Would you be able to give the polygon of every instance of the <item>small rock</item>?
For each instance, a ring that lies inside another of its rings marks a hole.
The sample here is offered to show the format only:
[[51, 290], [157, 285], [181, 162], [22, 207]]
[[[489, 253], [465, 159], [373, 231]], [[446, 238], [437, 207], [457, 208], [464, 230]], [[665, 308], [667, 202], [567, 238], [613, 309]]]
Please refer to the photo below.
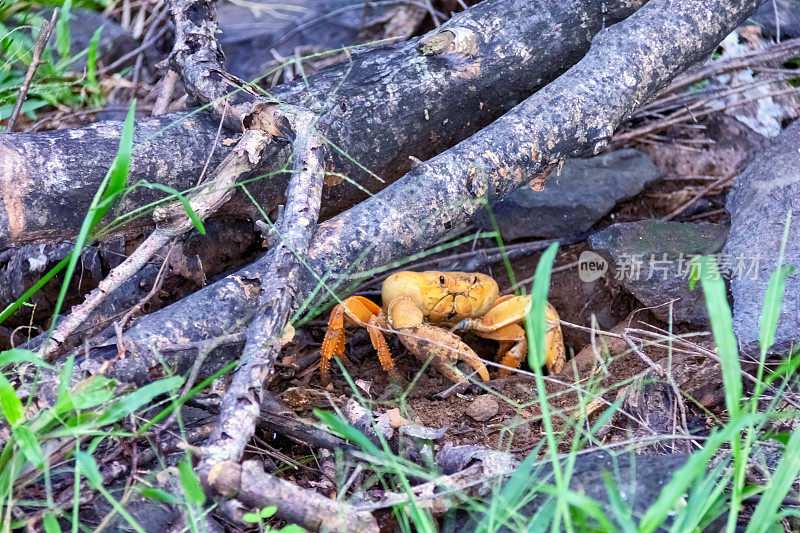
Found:
[[594, 250], [610, 258], [613, 264], [611, 271], [624, 287], [646, 306], [651, 307], [655, 316], [664, 321], [669, 319], [670, 305], [663, 305], [673, 300], [672, 318], [674, 322], [686, 322], [697, 325], [707, 325], [708, 319], [702, 289], [698, 287], [692, 291], [689, 286], [691, 259], [697, 255], [716, 254], [724, 246], [728, 231], [727, 227], [719, 224], [703, 223], [698, 224], [655, 220], [643, 220], [635, 222], [615, 224], [591, 236], [588, 241]]
[[[102, 14], [89, 9], [73, 8], [70, 12], [69, 26], [70, 32], [70, 46], [72, 55], [77, 54], [88, 48], [95, 31], [102, 26], [103, 28], [98, 43], [97, 56], [104, 64], [108, 65], [137, 48], [139, 42], [119, 24]], [[130, 59], [126, 65], [132, 65], [136, 57]], [[51, 44], [55, 44], [55, 31], [51, 40]], [[43, 16], [49, 19], [49, 12]], [[152, 53], [148, 51], [146, 55]]]
[[[526, 187], [515, 192], [506, 199], [492, 208], [503, 239], [508, 240], [532, 237], [560, 237], [587, 231], [600, 219], [613, 209], [618, 202], [635, 196], [646, 186], [659, 178], [661, 174], [648, 155], [633, 149], [624, 149], [606, 153], [587, 159], [572, 159], [565, 161], [560, 174], [556, 170], [547, 178], [543, 192]], [[479, 223], [488, 230], [493, 229], [488, 217], [484, 214]]]
[[465, 411], [466, 414], [475, 420], [480, 422], [488, 420], [499, 412], [499, 404], [493, 396], [489, 394], [477, 396]]
[[361, 0], [300, 0], [285, 6], [261, 2], [251, 2], [246, 6], [225, 2], [217, 8], [218, 21], [221, 32], [220, 41], [226, 57], [226, 67], [229, 72], [248, 80], [264, 75], [277, 57], [292, 58], [299, 49], [301, 55], [309, 55], [312, 51], [331, 50], [358, 43], [365, 16], [376, 16], [387, 13], [390, 6], [367, 5]]
[[386, 415], [388, 416], [391, 429], [397, 429], [405, 425], [409, 424], [409, 421], [400, 415], [400, 412], [398, 408], [394, 408], [386, 411]]
[[515, 457], [510, 453], [475, 445], [454, 445], [447, 441], [436, 455], [436, 463], [444, 474], [448, 475], [460, 472], [476, 461], [482, 464], [483, 471], [486, 476], [506, 475], [514, 470], [519, 464]]
[[435, 440], [441, 438], [446, 433], [449, 426], [444, 426], [440, 428], [432, 428], [414, 424], [406, 423], [405, 425], [401, 425], [399, 429], [401, 435], [418, 439], [431, 440]]
[[763, 2], [759, 8], [747, 20], [755, 23], [760, 26], [765, 36], [777, 38], [779, 32], [781, 40], [798, 37], [800, 36], [800, 3], [796, 0], [774, 0]]
[[[744, 268], [731, 274], [731, 290], [733, 298], [733, 324], [740, 348], [743, 352], [753, 355], [759, 352], [760, 323], [766, 290], [771, 275], [776, 269], [783, 238], [785, 222], [789, 211], [793, 212], [782, 263], [800, 269], [800, 220], [800, 171], [800, 122], [795, 122], [776, 138], [771, 146], [757, 155], [749, 166], [737, 177], [726, 206], [731, 215], [731, 231], [723, 253], [736, 263], [743, 262]], [[800, 270], [787, 278], [774, 344], [769, 348], [769, 353], [784, 354], [800, 341]]]

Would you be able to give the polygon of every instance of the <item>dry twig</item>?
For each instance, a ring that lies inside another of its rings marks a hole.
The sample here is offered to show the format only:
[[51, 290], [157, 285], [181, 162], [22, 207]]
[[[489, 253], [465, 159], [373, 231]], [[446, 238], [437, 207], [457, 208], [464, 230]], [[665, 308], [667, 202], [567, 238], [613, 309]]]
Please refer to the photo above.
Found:
[[27, 97], [27, 93], [31, 84], [34, 73], [40, 62], [42, 54], [54, 27], [59, 13], [59, 8], [55, 8], [51, 17], [50, 21], [44, 22], [40, 30], [35, 43], [31, 62], [27, 71], [12, 112], [8, 119], [7, 123], [6, 132], [12, 132], [16, 121], [21, 111], [23, 105]]
[[291, 314], [299, 303], [295, 288], [300, 280], [308, 275], [301, 262], [307, 251], [316, 226], [319, 209], [324, 171], [322, 154], [323, 140], [315, 133], [314, 114], [298, 112], [293, 118], [293, 129], [299, 134], [295, 142], [294, 170], [287, 193], [287, 204], [278, 225], [279, 242], [268, 253], [269, 274], [263, 277], [260, 300], [260, 310], [248, 328], [244, 354], [222, 403], [219, 424], [204, 450], [206, 454], [200, 468], [201, 473], [212, 468], [214, 464], [224, 461], [239, 462], [247, 442], [253, 435], [260, 412], [263, 388], [281, 348], [281, 339]]

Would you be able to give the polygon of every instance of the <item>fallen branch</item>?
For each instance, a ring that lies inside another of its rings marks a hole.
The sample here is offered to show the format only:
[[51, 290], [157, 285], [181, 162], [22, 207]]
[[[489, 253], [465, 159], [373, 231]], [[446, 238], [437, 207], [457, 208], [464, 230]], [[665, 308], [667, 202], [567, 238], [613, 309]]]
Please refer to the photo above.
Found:
[[[259, 165], [265, 146], [282, 133], [277, 125], [282, 120], [297, 121], [301, 115], [295, 107], [291, 108], [292, 117], [287, 117], [285, 109], [279, 112], [276, 103], [261, 96], [243, 82], [225, 73], [221, 66], [222, 54], [216, 39], [216, 27], [214, 5], [204, 0], [174, 0], [171, 5], [176, 27], [176, 39], [170, 60], [174, 68], [180, 72], [189, 94], [213, 107], [223, 124], [245, 130], [232, 153], [223, 160], [212, 178], [197, 189], [189, 201], [192, 211], [201, 221], [212, 215], [232, 197], [236, 182]], [[38, 355], [44, 360], [52, 361], [62, 353], [66, 341], [108, 296], [141, 270], [154, 255], [172, 240], [190, 230], [193, 224], [182, 206], [178, 204], [156, 210], [154, 218], [164, 224], [153, 231], [141, 245], [105, 278], [67, 318], [63, 320], [49, 338], [43, 343]], [[310, 113], [304, 113], [305, 123], [299, 127], [311, 127]], [[241, 98], [235, 95], [240, 90], [250, 97]], [[313, 215], [315, 223], [319, 209], [318, 201]], [[298, 131], [298, 124], [293, 123], [294, 131]], [[322, 171], [319, 164], [320, 186]]]
[[[219, 471], [218, 477], [225, 479], [226, 493], [237, 495], [237, 499], [247, 510], [263, 508], [269, 506], [277, 506], [276, 516], [284, 520], [301, 525], [310, 531], [353, 532], [377, 533], [379, 529], [375, 520], [369, 512], [357, 510], [348, 504], [329, 499], [320, 494], [301, 488], [291, 482], [264, 473], [260, 461], [245, 461], [240, 465], [233, 463], [220, 463], [216, 469]], [[231, 517], [240, 521], [244, 511], [239, 507]]]
[[[263, 400], [263, 390], [281, 347], [292, 335], [285, 331], [292, 314], [299, 303], [294, 291], [305, 273], [302, 264], [317, 225], [325, 170], [324, 156], [325, 139], [317, 130], [318, 115], [303, 107], [282, 104], [261, 95], [242, 81], [228, 74], [222, 66], [222, 55], [216, 37], [216, 15], [213, 4], [206, 0], [172, 0], [171, 5], [176, 27], [176, 42], [170, 59], [174, 69], [179, 71], [189, 94], [212, 107], [226, 126], [244, 129], [244, 136], [237, 146], [245, 146], [245, 139], [255, 134], [264, 138], [293, 135], [293, 169], [286, 195], [286, 205], [274, 229], [279, 239], [263, 259], [267, 267], [260, 279], [259, 309], [247, 330], [244, 351], [232, 381], [222, 400], [219, 420], [209, 441], [203, 448], [202, 460], [196, 469], [204, 482], [223, 494], [221, 487], [215, 485], [214, 467], [240, 462], [246, 444], [253, 436]], [[262, 150], [258, 150], [249, 161], [252, 166], [257, 163]]]
[[[174, 301], [205, 285], [206, 280], [233, 266], [242, 266], [240, 258], [256, 241], [251, 222], [226, 218], [205, 223], [206, 235], [190, 233], [177, 245], [164, 272], [165, 290]], [[141, 305], [148, 297], [165, 256], [159, 251], [156, 256], [141, 270], [103, 300], [61, 347], [65, 350], [72, 349], [90, 339], [97, 342], [100, 331], [107, 339], [114, 335], [114, 328], [108, 328], [131, 310], [139, 317]], [[7, 262], [0, 269], [0, 307], [4, 308], [13, 302], [34, 282], [72, 250], [72, 244], [65, 243], [56, 247], [32, 245], [0, 254], [0, 263], [4, 262], [3, 255], [7, 255]], [[101, 262], [113, 268], [124, 260], [124, 243], [122, 239], [84, 249], [80, 260], [84, 270], [80, 278], [73, 281], [75, 298], [81, 298], [85, 291], [79, 290], [87, 282], [95, 286], [105, 277]], [[14, 326], [26, 325], [31, 321], [47, 320], [51, 316], [53, 303], [57, 299], [58, 284], [49, 284], [28, 300], [34, 307], [19, 313], [3, 325]], [[31, 340], [23, 347], [34, 350], [39, 349], [45, 336], [41, 335]], [[153, 297], [152, 307], [159, 309], [165, 296], [159, 291]], [[17, 346], [31, 336], [27, 330], [11, 341]], [[69, 301], [70, 307], [77, 302]], [[30, 269], [34, 263], [37, 269]]]
[[[107, 297], [140, 271], [153, 257], [159, 251], [172, 240], [192, 228], [192, 223], [185, 213], [175, 213], [176, 209], [172, 208], [172, 213], [166, 214], [170, 208], [155, 212], [163, 218], [174, 219], [162, 227], [158, 227], [121, 264], [114, 268], [86, 298], [83, 303], [73, 308], [71, 314], [64, 319], [53, 332], [49, 340], [43, 343], [39, 356], [46, 361], [52, 361], [63, 352], [61, 347]], [[190, 207], [202, 221], [212, 214], [231, 197], [234, 185], [241, 175], [251, 170], [257, 162], [268, 140], [268, 136], [259, 130], [250, 130], [244, 134], [234, 150], [220, 165], [212, 179], [201, 186], [189, 201]]]
[[277, 432], [297, 442], [313, 447], [319, 447], [331, 450], [344, 450], [357, 449], [357, 447], [338, 437], [299, 418], [296, 413], [287, 407], [276, 397], [268, 391], [264, 391], [258, 423], [261, 428]]
[[[65, 240], [74, 239], [91, 202], [119, 147], [121, 123], [106, 121], [75, 130], [61, 130], [44, 133], [26, 133], [0, 134], [0, 247], [43, 240]], [[137, 121], [134, 128], [133, 143], [134, 150], [129, 177], [130, 184], [142, 180], [154, 181], [180, 191], [193, 188], [214, 143], [219, 122], [206, 112], [192, 115], [165, 115]], [[136, 209], [157, 201], [163, 197], [163, 192], [142, 187], [138, 187], [119, 201], [116, 212], [142, 215]], [[214, 153], [211, 164], [214, 169], [232, 150], [222, 144]], [[126, 230], [153, 224], [152, 218], [139, 216], [124, 225]]]
[[[597, 35], [587, 56], [564, 75], [467, 140], [412, 170], [401, 180], [347, 212], [319, 226], [309, 251], [307, 264], [320, 278], [326, 274], [331, 286], [427, 248], [469, 220], [480, 209], [484, 201], [496, 202], [531, 180], [544, 178], [561, 159], [588, 151], [599, 152], [609, 140], [614, 129], [639, 106], [692, 64], [707, 57], [718, 43], [752, 11], [758, 1], [750, 0], [734, 6], [722, 0], [699, 3], [688, 0], [653, 0], [628, 19]], [[123, 381], [143, 382], [151, 380], [164, 359], [183, 372], [195, 353], [190, 344], [234, 332], [249, 320], [261, 303], [258, 294], [271, 262], [263, 259], [156, 313], [142, 318], [125, 336], [130, 356], [114, 364], [110, 374]], [[117, 351], [115, 342], [93, 351], [80, 365], [85, 371], [97, 370], [102, 359]], [[315, 279], [295, 288], [298, 300], [310, 296], [316, 285]], [[230, 356], [230, 352], [219, 354], [219, 359]]]
[[259, 310], [247, 330], [247, 339], [239, 365], [221, 404], [220, 419], [209, 441], [204, 447], [203, 463], [197, 468], [202, 476], [217, 463], [224, 461], [239, 462], [246, 444], [253, 436], [263, 400], [262, 393], [285, 338], [292, 336], [285, 331], [292, 313], [299, 303], [295, 288], [308, 275], [302, 264], [315, 229], [320, 206], [323, 177], [323, 142], [315, 130], [314, 115], [295, 113], [293, 130], [299, 134], [295, 142], [294, 171], [287, 193], [287, 204], [277, 227], [279, 242], [273, 246], [263, 260], [268, 270], [261, 277], [261, 293], [259, 297]]
[[[323, 115], [317, 126], [321, 133], [342, 151], [332, 150], [326, 161], [327, 180], [320, 217], [324, 220], [356, 204], [385, 185], [377, 177], [390, 183], [410, 170], [413, 156], [424, 161], [470, 136], [562, 73], [587, 52], [592, 37], [605, 26], [626, 17], [639, 6], [642, 0], [572, 0], [564, 4], [543, 0], [487, 0], [457, 15], [425, 38], [374, 48], [349, 50], [348, 59], [308, 77], [270, 89], [270, 95], [277, 101], [307, 108]], [[45, 239], [70, 239], [76, 235], [83, 217], [112, 160], [119, 142], [121, 122], [103, 122], [79, 129], [35, 134], [0, 134], [0, 247]], [[134, 150], [129, 181], [151, 180], [184, 192], [194, 187], [216, 136], [220, 118], [195, 111], [137, 121], [134, 136]], [[469, 54], [451, 53], [423, 55], [417, 47], [424, 39], [449, 32], [450, 27], [473, 33], [474, 47]], [[247, 185], [267, 213], [281, 204], [289, 176], [271, 175]], [[270, 174], [283, 170], [291, 154], [281, 146], [271, 146], [258, 173]], [[130, 212], [160, 198], [158, 192], [138, 188], [119, 205], [119, 212]], [[240, 192], [218, 212], [243, 217], [258, 215], [249, 198]], [[124, 230], [153, 224], [146, 216], [125, 220]], [[213, 169], [231, 150], [219, 145], [211, 163]], [[230, 96], [237, 101], [249, 94], [241, 90]], [[222, 140], [235, 135], [231, 130], [224, 129]], [[234, 114], [229, 112], [225, 122], [237, 122]]]

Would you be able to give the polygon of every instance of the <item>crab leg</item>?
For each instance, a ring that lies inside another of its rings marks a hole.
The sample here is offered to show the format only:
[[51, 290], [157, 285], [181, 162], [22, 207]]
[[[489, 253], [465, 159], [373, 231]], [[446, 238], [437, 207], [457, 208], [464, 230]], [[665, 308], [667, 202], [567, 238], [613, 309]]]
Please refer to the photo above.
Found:
[[382, 331], [388, 329], [388, 324], [384, 317], [374, 316], [370, 319], [367, 327], [372, 344], [376, 350], [382, 367], [392, 378], [396, 377], [396, 370], [391, 355], [390, 351]]
[[[362, 325], [368, 328], [373, 345], [379, 353], [379, 357], [387, 357], [391, 360], [385, 340], [379, 330], [370, 327], [381, 312], [381, 308], [373, 302], [361, 296], [353, 296], [344, 300], [334, 308], [329, 319], [328, 328], [321, 349], [321, 355], [320, 370], [323, 382], [327, 382], [329, 378], [330, 359], [335, 356], [340, 357], [344, 355], [345, 345], [345, 326], [353, 323]], [[383, 356], [381, 351], [386, 351]]]
[[505, 368], [501, 367], [498, 371], [498, 376], [503, 377], [511, 374], [512, 370], [518, 368], [528, 353], [527, 338], [524, 330], [519, 324], [510, 324], [493, 331], [483, 332], [477, 332], [480, 337], [498, 341], [499, 345], [496, 361], [509, 368]]
[[553, 307], [548, 304], [547, 317], [547, 330], [545, 334], [546, 364], [549, 374], [553, 375], [561, 372], [566, 360], [566, 356], [563, 336], [559, 322], [559, 318], [554, 309], [552, 311], [556, 318], [552, 320], [550, 311]]
[[[530, 311], [531, 301], [530, 296], [508, 296], [500, 297], [494, 306], [483, 317], [463, 321], [459, 327], [470, 330], [482, 337], [499, 341], [498, 359], [501, 364], [517, 369], [528, 354], [526, 334], [521, 324]], [[565, 361], [565, 352], [558, 314], [553, 306], [548, 303], [546, 310], [547, 329], [545, 334], [546, 366], [550, 374], [559, 373]], [[502, 367], [499, 372], [500, 376], [508, 375], [511, 371]]]

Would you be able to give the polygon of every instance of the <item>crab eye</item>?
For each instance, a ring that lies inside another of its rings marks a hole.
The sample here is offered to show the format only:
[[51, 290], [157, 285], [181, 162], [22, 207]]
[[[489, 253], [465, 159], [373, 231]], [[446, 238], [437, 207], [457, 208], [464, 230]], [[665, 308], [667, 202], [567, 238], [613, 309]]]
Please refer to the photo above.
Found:
[[444, 285], [445, 283], [445, 278], [443, 275], [439, 277], [440, 284]]
[[478, 283], [478, 279], [477, 276], [474, 276], [471, 283], [473, 284], [473, 285]]

